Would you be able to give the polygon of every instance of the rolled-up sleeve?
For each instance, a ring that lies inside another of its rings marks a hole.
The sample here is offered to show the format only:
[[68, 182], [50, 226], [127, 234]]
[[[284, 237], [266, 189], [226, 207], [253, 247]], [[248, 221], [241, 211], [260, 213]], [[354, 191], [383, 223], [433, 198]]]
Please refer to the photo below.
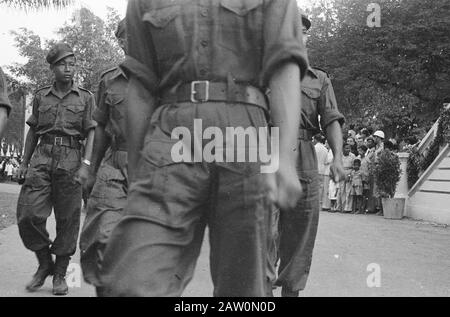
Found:
[[288, 61], [293, 61], [298, 63], [303, 78], [308, 66], [308, 61], [306, 49], [304, 46], [302, 36], [301, 17], [296, 0], [272, 0], [267, 2], [264, 12], [264, 25], [263, 29], [264, 35], [263, 70], [261, 76], [261, 84], [266, 87], [276, 68], [281, 64]]
[[109, 116], [109, 110], [105, 102], [105, 95], [106, 91], [105, 86], [105, 80], [106, 79], [102, 78], [99, 84], [99, 86], [97, 90], [96, 99], [96, 107], [93, 113], [93, 119], [98, 123], [101, 125], [106, 126]]
[[1, 68], [0, 69], [0, 107], [5, 107], [7, 110], [8, 115], [10, 114], [12, 107], [12, 106], [8, 97], [7, 86], [6, 77], [3, 72]]
[[30, 117], [28, 118], [26, 122], [30, 127], [35, 128], [37, 127], [38, 123], [38, 114], [39, 100], [39, 96], [40, 95], [36, 94], [35, 95], [32, 102], [32, 113]]
[[321, 95], [319, 105], [319, 113], [321, 118], [320, 121], [322, 129], [325, 130], [328, 125], [335, 121], [339, 121], [340, 124], [343, 125], [345, 121], [345, 119], [338, 109], [337, 103], [333, 87], [330, 79], [326, 76], [324, 84], [321, 91]]
[[93, 94], [89, 94], [89, 96], [87, 100], [86, 108], [84, 116], [84, 124], [83, 124], [85, 136], [87, 136], [87, 135], [91, 129], [94, 129], [97, 125], [93, 118], [93, 113], [95, 109], [95, 98]]
[[128, 5], [126, 19], [128, 43], [128, 49], [126, 59], [121, 65], [122, 68], [128, 77], [136, 77], [149, 91], [154, 92], [158, 85], [159, 80], [156, 74], [156, 70], [154, 57], [155, 57], [152, 38], [150, 33], [146, 28], [145, 22], [143, 22], [143, 15], [139, 0], [129, 0]]

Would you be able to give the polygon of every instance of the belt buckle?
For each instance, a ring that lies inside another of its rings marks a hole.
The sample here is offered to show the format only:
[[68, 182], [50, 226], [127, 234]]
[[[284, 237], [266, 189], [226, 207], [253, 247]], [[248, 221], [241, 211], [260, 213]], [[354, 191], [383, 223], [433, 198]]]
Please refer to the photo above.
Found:
[[[193, 103], [206, 102], [209, 100], [209, 90], [210, 82], [208, 81], [194, 81], [192, 82], [191, 83], [191, 100]], [[204, 99], [198, 99], [197, 100], [196, 95], [198, 92], [196, 89], [197, 86], [201, 86], [199, 85], [204, 85], [205, 97]]]
[[57, 146], [61, 146], [63, 142], [63, 138], [61, 137], [55, 137], [54, 141], [54, 145]]

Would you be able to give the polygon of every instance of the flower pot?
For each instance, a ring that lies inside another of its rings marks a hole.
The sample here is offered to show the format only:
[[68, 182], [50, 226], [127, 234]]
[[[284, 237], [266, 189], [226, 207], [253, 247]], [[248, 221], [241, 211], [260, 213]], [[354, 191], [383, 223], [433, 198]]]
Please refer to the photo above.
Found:
[[383, 198], [382, 201], [383, 210], [384, 218], [387, 219], [394, 219], [399, 220], [403, 218], [403, 214], [405, 205], [405, 198]]

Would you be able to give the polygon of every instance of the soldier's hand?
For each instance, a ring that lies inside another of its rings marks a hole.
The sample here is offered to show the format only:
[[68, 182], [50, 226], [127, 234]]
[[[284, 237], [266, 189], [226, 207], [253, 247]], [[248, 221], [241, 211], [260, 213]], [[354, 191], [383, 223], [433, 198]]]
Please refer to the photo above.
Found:
[[332, 178], [335, 183], [339, 183], [341, 181], [345, 180], [346, 174], [343, 165], [342, 160], [336, 159], [334, 159], [330, 167], [331, 178]]
[[274, 174], [269, 183], [270, 187], [270, 191], [269, 196], [278, 208], [282, 210], [287, 210], [294, 209], [297, 204], [298, 200], [303, 198], [303, 192], [302, 187], [298, 178], [295, 168], [285, 165], [281, 164], [279, 170]]
[[87, 197], [89, 197], [95, 184], [96, 180], [96, 175], [89, 173], [88, 179], [87, 180], [83, 187], [83, 191], [86, 193]]
[[24, 163], [22, 163], [19, 168], [18, 171], [18, 177], [19, 181], [23, 181], [25, 179], [28, 169], [28, 164]]
[[84, 187], [87, 182], [90, 173], [89, 171], [89, 167], [83, 164], [82, 165], [76, 174], [74, 178], [74, 180]]

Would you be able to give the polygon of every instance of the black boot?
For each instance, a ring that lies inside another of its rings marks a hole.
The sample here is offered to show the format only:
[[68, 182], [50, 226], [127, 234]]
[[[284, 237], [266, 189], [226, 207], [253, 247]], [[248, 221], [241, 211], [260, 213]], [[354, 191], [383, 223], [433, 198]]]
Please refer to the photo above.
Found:
[[36, 252], [35, 253], [38, 259], [39, 265], [37, 272], [34, 275], [31, 281], [26, 285], [26, 290], [30, 292], [35, 292], [44, 285], [46, 278], [54, 273], [54, 263], [50, 251], [48, 247], [43, 249]]
[[70, 260], [70, 256], [57, 256], [56, 258], [54, 275], [53, 280], [53, 295], [59, 295], [63, 296], [68, 294], [68, 287], [65, 279], [66, 275], [67, 268], [69, 264]]

